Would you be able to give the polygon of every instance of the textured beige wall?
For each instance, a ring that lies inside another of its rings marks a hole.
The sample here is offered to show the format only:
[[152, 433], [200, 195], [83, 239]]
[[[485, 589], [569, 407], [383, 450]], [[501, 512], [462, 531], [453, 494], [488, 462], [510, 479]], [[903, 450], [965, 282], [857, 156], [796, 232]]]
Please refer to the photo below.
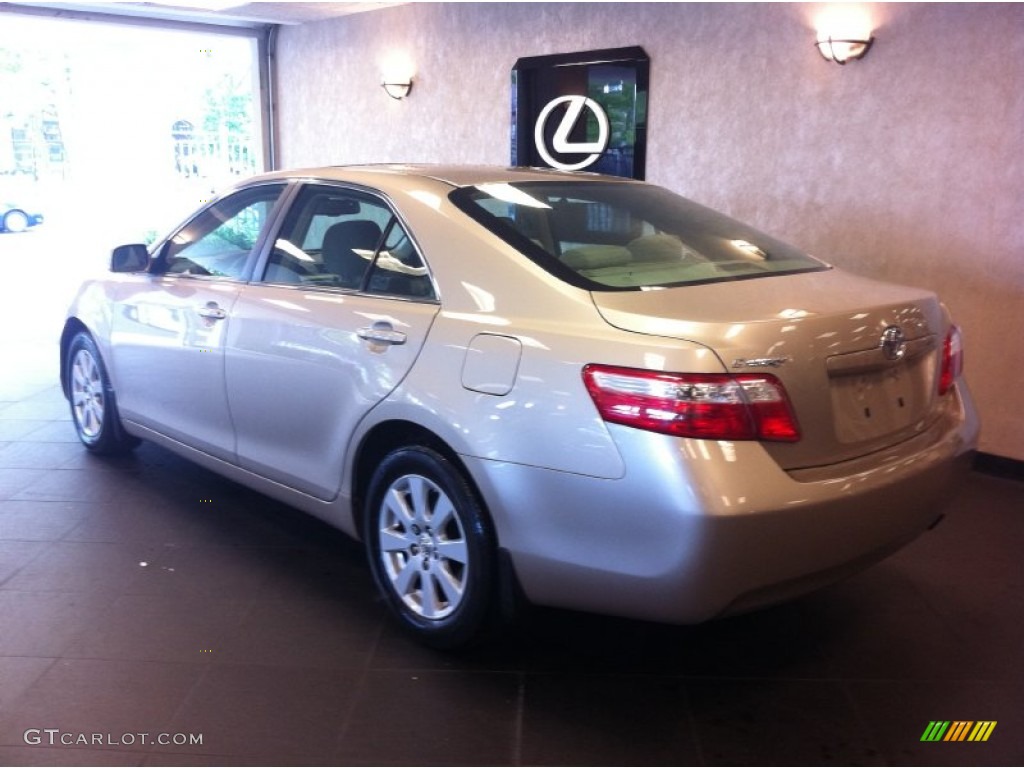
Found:
[[[282, 30], [279, 49], [281, 159], [284, 166], [393, 161], [508, 163], [509, 157], [509, 72], [518, 57], [633, 45], [644, 46], [652, 61], [647, 178], [753, 223], [853, 272], [935, 289], [942, 295], [965, 331], [968, 377], [984, 417], [982, 450], [1024, 460], [1024, 210], [1024, 4], [864, 4], [875, 23], [876, 44], [865, 59], [842, 67], [822, 61], [813, 47], [815, 17], [825, 6], [806, 4], [587, 4], [411, 4]], [[417, 72], [412, 97], [397, 103], [378, 87], [387, 56], [398, 53], [411, 59]]]

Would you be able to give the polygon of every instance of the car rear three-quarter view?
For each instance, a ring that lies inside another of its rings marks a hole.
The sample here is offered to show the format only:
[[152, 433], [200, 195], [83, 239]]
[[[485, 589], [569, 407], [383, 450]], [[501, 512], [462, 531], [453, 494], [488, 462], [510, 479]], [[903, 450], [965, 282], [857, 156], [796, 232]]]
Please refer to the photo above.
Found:
[[[376, 581], [399, 620], [425, 642], [444, 647], [464, 646], [493, 626], [512, 593], [538, 604], [675, 623], [697, 622], [783, 600], [837, 580], [887, 555], [936, 523], [976, 444], [979, 423], [964, 382], [962, 335], [934, 294], [847, 275], [745, 225], [651, 185], [582, 174], [482, 168], [383, 166], [276, 173], [254, 180], [212, 204], [148, 253], [139, 245], [115, 251], [112, 278], [85, 286], [71, 311], [63, 342], [62, 368], [80, 438], [95, 451], [123, 449], [146, 437], [363, 538]], [[193, 372], [186, 393], [166, 388], [186, 368]], [[176, 408], [205, 396], [202, 415]]]

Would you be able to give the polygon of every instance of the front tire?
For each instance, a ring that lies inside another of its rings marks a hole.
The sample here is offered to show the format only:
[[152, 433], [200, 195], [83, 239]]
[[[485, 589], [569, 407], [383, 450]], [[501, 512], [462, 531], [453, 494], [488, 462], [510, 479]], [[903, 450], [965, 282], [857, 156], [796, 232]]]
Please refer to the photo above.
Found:
[[139, 440], [125, 432], [118, 413], [112, 386], [95, 343], [89, 334], [83, 331], [75, 335], [68, 348], [67, 371], [67, 389], [74, 426], [80, 440], [88, 450], [99, 455], [114, 455], [128, 452], [139, 444]]
[[371, 568], [378, 586], [400, 623], [426, 645], [442, 649], [454, 649], [471, 645], [490, 627], [495, 611], [496, 558], [494, 534], [488, 517], [459, 468], [441, 454], [423, 445], [395, 450], [383, 460], [373, 475], [364, 507], [365, 539]]

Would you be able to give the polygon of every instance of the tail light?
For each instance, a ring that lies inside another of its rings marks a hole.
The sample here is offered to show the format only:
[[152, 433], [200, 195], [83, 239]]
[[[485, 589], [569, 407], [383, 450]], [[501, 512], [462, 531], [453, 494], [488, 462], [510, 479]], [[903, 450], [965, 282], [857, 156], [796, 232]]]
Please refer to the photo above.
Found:
[[584, 382], [603, 419], [609, 422], [682, 437], [733, 440], [758, 440], [796, 442], [800, 439], [799, 428], [782, 383], [773, 375], [678, 374], [591, 364], [583, 369]]
[[945, 339], [943, 347], [942, 363], [939, 381], [938, 393], [940, 396], [946, 394], [954, 385], [963, 372], [963, 351], [962, 336], [960, 330], [954, 325], [950, 329]]

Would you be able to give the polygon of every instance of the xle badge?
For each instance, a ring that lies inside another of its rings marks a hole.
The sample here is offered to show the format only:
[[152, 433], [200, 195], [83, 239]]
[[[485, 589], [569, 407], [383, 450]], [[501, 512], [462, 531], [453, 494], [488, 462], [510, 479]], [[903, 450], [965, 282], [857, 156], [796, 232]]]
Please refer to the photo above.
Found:
[[[586, 168], [598, 160], [607, 147], [610, 137], [610, 130], [607, 115], [599, 104], [590, 98], [579, 95], [569, 95], [556, 98], [544, 106], [535, 125], [535, 144], [540, 155], [551, 167], [561, 170], [570, 171]], [[554, 110], [561, 104], [568, 104], [560, 122], [552, 137], [551, 150], [561, 154], [573, 154], [590, 153], [584, 160], [574, 163], [566, 163], [556, 160], [551, 153], [545, 143], [545, 127]], [[598, 124], [598, 136], [596, 141], [586, 142], [570, 142], [568, 137], [581, 118], [584, 108], [588, 109], [594, 114]]]

